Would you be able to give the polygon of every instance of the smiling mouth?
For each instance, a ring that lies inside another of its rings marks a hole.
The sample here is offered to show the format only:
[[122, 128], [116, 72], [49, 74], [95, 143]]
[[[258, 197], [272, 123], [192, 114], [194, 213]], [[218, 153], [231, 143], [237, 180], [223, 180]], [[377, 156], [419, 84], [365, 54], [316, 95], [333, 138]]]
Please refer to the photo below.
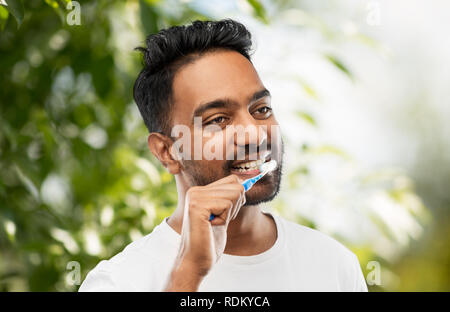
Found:
[[231, 171], [240, 174], [258, 174], [260, 165], [261, 165], [266, 162], [270, 161], [270, 153], [265, 153], [260, 159], [251, 161], [241, 161], [237, 163], [234, 163], [231, 167]]
[[251, 161], [232, 166], [232, 170], [234, 171], [243, 172], [247, 172], [257, 170], [259, 171], [259, 166], [265, 162], [265, 160], [260, 159], [262, 160]]

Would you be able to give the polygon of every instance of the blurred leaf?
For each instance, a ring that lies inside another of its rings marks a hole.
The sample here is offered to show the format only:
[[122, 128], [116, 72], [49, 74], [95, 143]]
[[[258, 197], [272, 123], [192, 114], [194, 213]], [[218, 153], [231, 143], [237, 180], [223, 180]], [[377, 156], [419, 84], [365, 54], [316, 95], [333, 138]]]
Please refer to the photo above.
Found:
[[287, 23], [296, 26], [303, 28], [306, 27], [310, 29], [315, 29], [319, 31], [326, 39], [332, 40], [335, 36], [335, 31], [328, 26], [319, 16], [298, 8], [289, 8], [282, 11], [280, 18], [287, 21]]
[[52, 265], [42, 265], [40, 266], [32, 267], [30, 273], [30, 279], [29, 283], [30, 291], [49, 291], [53, 290], [54, 284], [58, 281], [59, 275], [59, 270], [55, 270], [55, 267]]
[[59, 7], [59, 3], [55, 0], [45, 0], [46, 3], [50, 6], [55, 9]]
[[375, 48], [379, 46], [379, 43], [373, 38], [364, 34], [360, 33], [359, 33], [354, 36], [355, 38], [356, 39], [362, 43], [372, 48]]
[[305, 112], [301, 111], [297, 111], [296, 114], [299, 117], [303, 120], [310, 124], [314, 126], [318, 126], [317, 125], [315, 118], [311, 116], [311, 115]]
[[334, 154], [349, 160], [351, 159], [350, 155], [349, 155], [341, 149], [335, 146], [325, 144], [315, 147], [311, 148], [308, 150], [310, 153], [317, 154]]
[[268, 19], [266, 11], [263, 5], [260, 1], [256, 0], [247, 0], [247, 1], [251, 6], [253, 8], [255, 17], [256, 17], [265, 24], [269, 24], [269, 19]]
[[297, 216], [296, 217], [296, 221], [297, 223], [308, 227], [313, 229], [317, 229], [317, 225], [311, 220], [307, 218], [303, 217], [299, 215]]
[[288, 175], [288, 179], [290, 187], [294, 189], [298, 187], [298, 181], [300, 175], [305, 176], [309, 174], [309, 170], [308, 167], [304, 166], [301, 166], [291, 171]]
[[5, 1], [7, 4], [7, 6], [5, 7], [15, 18], [17, 22], [17, 23], [19, 27], [22, 23], [24, 16], [24, 8], [22, 3], [21, 0], [5, 0]]
[[14, 165], [14, 168], [19, 178], [26, 188], [34, 198], [38, 201], [40, 200], [39, 196], [39, 192], [37, 188], [29, 177], [24, 174], [20, 168], [16, 165]]
[[353, 76], [349, 69], [336, 57], [331, 55], [325, 55], [326, 59], [329, 61], [336, 67], [346, 75], [352, 80], [353, 80]]
[[91, 71], [94, 85], [97, 92], [101, 97], [105, 97], [110, 90], [113, 86], [112, 71], [114, 68], [114, 59], [110, 54], [100, 59], [96, 60], [92, 67]]
[[45, 0], [45, 1], [54, 11], [58, 16], [60, 18], [61, 24], [62, 25], [64, 25], [66, 21], [66, 15], [67, 13], [66, 8], [66, 4], [70, 2], [72, 0]]
[[9, 16], [9, 12], [8, 11], [4, 6], [0, 5], [0, 31], [4, 31], [3, 30], [7, 22]]
[[317, 93], [313, 87], [309, 84], [303, 80], [301, 79], [297, 79], [297, 80], [303, 88], [303, 89], [306, 93], [307, 94], [311, 97], [317, 100], [318, 100], [318, 96]]
[[397, 239], [396, 238], [391, 229], [381, 217], [374, 212], [371, 212], [369, 216], [374, 225], [376, 225], [378, 230], [391, 241], [395, 241]]
[[156, 1], [143, 0], [139, 0], [140, 10], [140, 17], [142, 25], [144, 29], [145, 35], [155, 34], [158, 30], [158, 26], [157, 22], [158, 20], [158, 16], [153, 6], [153, 5]]

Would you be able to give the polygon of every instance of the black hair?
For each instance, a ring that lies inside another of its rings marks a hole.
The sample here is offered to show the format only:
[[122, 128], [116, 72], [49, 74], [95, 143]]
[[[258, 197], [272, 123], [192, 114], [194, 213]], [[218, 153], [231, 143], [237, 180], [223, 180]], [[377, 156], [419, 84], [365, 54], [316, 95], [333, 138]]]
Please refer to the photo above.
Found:
[[135, 81], [133, 93], [135, 101], [143, 118], [145, 124], [149, 132], [158, 132], [170, 136], [172, 96], [172, 86], [175, 73], [182, 66], [193, 62], [205, 53], [222, 49], [236, 51], [251, 61], [250, 57], [252, 42], [250, 33], [243, 24], [230, 19], [215, 21], [193, 21], [190, 25], [175, 26], [162, 30], [155, 34], [149, 35], [146, 39], [146, 47], [135, 48], [143, 53], [144, 67]]

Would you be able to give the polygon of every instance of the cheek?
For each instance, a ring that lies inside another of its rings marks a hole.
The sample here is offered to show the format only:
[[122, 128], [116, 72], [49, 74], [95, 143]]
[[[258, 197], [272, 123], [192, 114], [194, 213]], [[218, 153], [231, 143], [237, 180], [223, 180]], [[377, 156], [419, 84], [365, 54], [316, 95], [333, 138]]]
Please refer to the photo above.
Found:
[[202, 136], [203, 144], [204, 145], [208, 144], [216, 146], [223, 146], [224, 142], [224, 136], [222, 131], [212, 132], [208, 132], [204, 131]]
[[275, 155], [281, 155], [282, 153], [282, 143], [283, 145], [282, 138], [280, 128], [278, 124], [277, 124], [270, 126], [268, 129], [268, 133], [267, 133], [269, 140], [272, 152]]
[[220, 160], [220, 161], [226, 159], [225, 157], [227, 148], [226, 145], [226, 139], [223, 131], [217, 131], [213, 132], [204, 132], [202, 139], [203, 145], [202, 144], [203, 155], [203, 159], [211, 161]]

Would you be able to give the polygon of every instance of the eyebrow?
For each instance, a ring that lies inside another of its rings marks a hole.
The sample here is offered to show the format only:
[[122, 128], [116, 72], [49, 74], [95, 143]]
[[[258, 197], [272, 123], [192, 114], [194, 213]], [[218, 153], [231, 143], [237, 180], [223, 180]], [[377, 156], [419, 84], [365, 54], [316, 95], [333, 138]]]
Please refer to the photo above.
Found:
[[[192, 123], [195, 116], [201, 116], [205, 111], [216, 108], [230, 108], [240, 106], [237, 102], [228, 98], [224, 98], [222, 99], [218, 99], [202, 104], [194, 110], [192, 118]], [[270, 97], [271, 95], [267, 89], [263, 89], [256, 92], [248, 99], [249, 105], [265, 97]]]

